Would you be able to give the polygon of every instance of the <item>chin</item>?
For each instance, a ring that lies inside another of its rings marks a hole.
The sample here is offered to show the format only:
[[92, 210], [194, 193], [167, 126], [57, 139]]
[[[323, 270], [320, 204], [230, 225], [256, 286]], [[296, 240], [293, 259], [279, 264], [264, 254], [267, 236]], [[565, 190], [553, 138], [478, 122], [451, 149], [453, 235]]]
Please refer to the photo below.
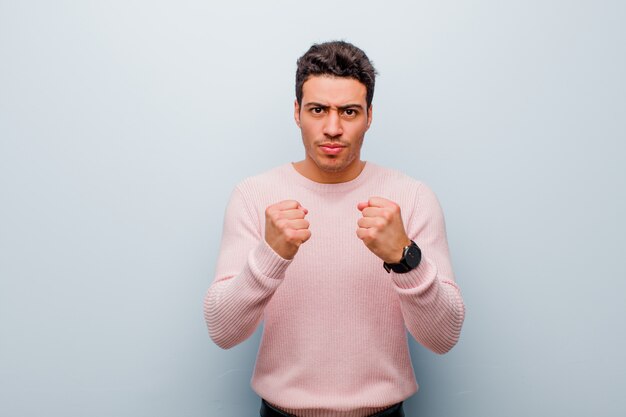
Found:
[[351, 164], [345, 161], [332, 160], [331, 162], [321, 161], [317, 161], [317, 165], [320, 170], [327, 172], [339, 172], [344, 170]]

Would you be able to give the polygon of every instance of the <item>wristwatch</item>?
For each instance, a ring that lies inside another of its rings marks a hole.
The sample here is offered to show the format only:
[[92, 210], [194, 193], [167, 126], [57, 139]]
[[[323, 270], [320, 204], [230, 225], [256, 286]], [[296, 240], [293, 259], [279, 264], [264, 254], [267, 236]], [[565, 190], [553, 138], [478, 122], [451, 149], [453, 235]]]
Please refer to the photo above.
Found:
[[393, 271], [397, 273], [405, 273], [410, 271], [418, 266], [421, 260], [421, 251], [415, 242], [411, 240], [411, 244], [405, 247], [404, 246], [403, 255], [401, 259], [398, 263], [392, 263], [392, 264], [384, 262], [383, 265], [386, 271], [389, 273]]

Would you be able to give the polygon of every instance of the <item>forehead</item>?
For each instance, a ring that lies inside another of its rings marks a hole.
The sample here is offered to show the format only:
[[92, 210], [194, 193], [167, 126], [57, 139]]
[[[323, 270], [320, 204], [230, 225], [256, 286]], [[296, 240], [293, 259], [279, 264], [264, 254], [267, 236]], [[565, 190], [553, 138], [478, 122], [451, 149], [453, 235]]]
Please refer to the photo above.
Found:
[[353, 78], [326, 76], [310, 76], [304, 83], [302, 89], [303, 96], [302, 101], [303, 106], [310, 102], [328, 105], [340, 106], [346, 104], [361, 104], [365, 107], [367, 89], [364, 84]]

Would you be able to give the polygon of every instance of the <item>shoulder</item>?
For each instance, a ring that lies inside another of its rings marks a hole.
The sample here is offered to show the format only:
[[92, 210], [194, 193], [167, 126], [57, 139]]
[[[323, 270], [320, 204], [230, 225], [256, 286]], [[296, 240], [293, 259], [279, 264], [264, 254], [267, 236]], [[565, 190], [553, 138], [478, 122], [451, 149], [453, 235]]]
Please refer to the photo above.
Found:
[[285, 177], [285, 172], [288, 167], [287, 164], [283, 164], [252, 176], [247, 177], [240, 181], [235, 187], [235, 189], [244, 194], [255, 193], [254, 191], [263, 192], [276, 186], [279, 181]]
[[383, 182], [385, 186], [418, 192], [418, 190], [422, 188], [429, 189], [427, 185], [422, 181], [398, 169], [390, 168], [369, 162], [371, 173], [371, 177]]
[[398, 169], [380, 166], [372, 163], [371, 170], [371, 177], [375, 182], [379, 182], [382, 190], [393, 200], [408, 208], [418, 206], [423, 208], [428, 207], [435, 209], [440, 207], [438, 198], [433, 190], [425, 182], [410, 175]]
[[286, 165], [281, 165], [255, 175], [244, 178], [237, 183], [232, 190], [227, 208], [227, 213], [239, 213], [246, 212], [260, 224], [259, 210], [263, 209], [267, 203], [268, 196], [271, 196], [272, 192], [284, 172]]

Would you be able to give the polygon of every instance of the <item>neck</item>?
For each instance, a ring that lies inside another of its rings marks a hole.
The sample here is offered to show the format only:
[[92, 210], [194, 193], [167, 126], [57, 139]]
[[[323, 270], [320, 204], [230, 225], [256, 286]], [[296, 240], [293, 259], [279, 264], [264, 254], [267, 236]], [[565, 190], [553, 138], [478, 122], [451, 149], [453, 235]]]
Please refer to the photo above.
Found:
[[321, 169], [312, 161], [306, 158], [305, 160], [293, 163], [292, 164], [299, 173], [305, 177], [315, 182], [328, 184], [348, 182], [358, 177], [365, 166], [365, 161], [357, 159], [344, 169], [340, 171], [326, 171]]

